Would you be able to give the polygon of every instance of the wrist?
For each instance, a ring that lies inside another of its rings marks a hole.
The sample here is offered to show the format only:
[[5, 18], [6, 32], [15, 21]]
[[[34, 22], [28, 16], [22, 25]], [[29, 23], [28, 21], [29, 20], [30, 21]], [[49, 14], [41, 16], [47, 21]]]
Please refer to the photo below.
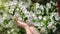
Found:
[[26, 32], [26, 34], [32, 34], [32, 33], [29, 26], [28, 26], [24, 28]]
[[29, 26], [27, 26], [23, 28], [25, 29], [25, 30], [29, 28]]

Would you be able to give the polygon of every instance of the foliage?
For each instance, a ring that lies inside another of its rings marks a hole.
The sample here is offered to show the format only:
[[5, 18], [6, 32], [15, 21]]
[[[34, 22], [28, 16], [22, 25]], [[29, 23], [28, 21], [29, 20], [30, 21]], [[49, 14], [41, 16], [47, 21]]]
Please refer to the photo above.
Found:
[[32, 22], [33, 22], [35, 26], [39, 31], [41, 34], [59, 34], [60, 30], [59, 31], [60, 27], [60, 23], [58, 22], [60, 22], [60, 18], [57, 14], [55, 5], [55, 1], [53, 0], [47, 0], [45, 1], [43, 0], [43, 2], [38, 2], [40, 3], [35, 2], [37, 3], [32, 3], [31, 0], [0, 0], [0, 34], [25, 34], [25, 30], [17, 26], [16, 22], [14, 20], [15, 17], [19, 18], [21, 20], [26, 22], [27, 23], [29, 22], [27, 21]]

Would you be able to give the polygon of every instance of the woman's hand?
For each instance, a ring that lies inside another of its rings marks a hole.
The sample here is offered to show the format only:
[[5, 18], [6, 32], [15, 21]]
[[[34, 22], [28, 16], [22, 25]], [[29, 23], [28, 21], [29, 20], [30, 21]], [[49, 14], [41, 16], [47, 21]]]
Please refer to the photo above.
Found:
[[28, 24], [23, 22], [24, 21], [18, 20], [20, 19], [15, 19], [16, 23], [17, 21], [18, 26], [19, 26], [25, 29], [26, 33], [27, 34], [32, 34], [31, 30], [30, 29]]
[[[22, 21], [18, 19], [15, 19], [16, 23], [17, 21], [18, 26], [19, 26], [25, 29], [26, 30], [26, 34], [39, 34], [39, 33], [33, 25], [31, 24], [27, 25], [29, 24], [25, 23]], [[29, 25], [30, 25], [30, 26], [29, 27]]]
[[25, 28], [29, 26], [27, 23], [25, 23], [22, 21], [16, 18], [15, 21], [17, 22], [18, 26], [23, 27], [21, 28]]

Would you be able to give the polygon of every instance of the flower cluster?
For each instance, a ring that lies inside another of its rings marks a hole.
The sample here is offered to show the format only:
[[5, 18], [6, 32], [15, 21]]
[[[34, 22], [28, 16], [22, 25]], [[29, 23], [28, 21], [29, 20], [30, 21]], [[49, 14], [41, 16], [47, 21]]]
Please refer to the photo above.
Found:
[[55, 32], [59, 32], [58, 28], [59, 30], [60, 26], [60, 23], [59, 25], [60, 20], [59, 22], [60, 18], [57, 14], [55, 5], [55, 1], [51, 0], [48, 1], [48, 0], [47, 1], [45, 5], [44, 2], [40, 3], [35, 2], [37, 3], [32, 3], [31, 0], [0, 0], [0, 34], [25, 34], [25, 33], [24, 29], [18, 27], [14, 20], [15, 17], [16, 19], [16, 17], [23, 21], [26, 21], [24, 22], [28, 23], [27, 20], [34, 23], [35, 27], [38, 29], [41, 34], [50, 34], [48, 33], [52, 34], [56, 34], [54, 33], [58, 34]]

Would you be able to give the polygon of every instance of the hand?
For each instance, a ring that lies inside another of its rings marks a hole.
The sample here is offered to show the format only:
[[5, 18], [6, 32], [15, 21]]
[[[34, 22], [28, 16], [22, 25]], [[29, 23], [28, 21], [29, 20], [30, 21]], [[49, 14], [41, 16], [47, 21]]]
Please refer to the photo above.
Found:
[[21, 28], [25, 28], [29, 26], [27, 23], [25, 23], [22, 21], [18, 19], [15, 19], [16, 23], [17, 21], [18, 26], [23, 27]]

